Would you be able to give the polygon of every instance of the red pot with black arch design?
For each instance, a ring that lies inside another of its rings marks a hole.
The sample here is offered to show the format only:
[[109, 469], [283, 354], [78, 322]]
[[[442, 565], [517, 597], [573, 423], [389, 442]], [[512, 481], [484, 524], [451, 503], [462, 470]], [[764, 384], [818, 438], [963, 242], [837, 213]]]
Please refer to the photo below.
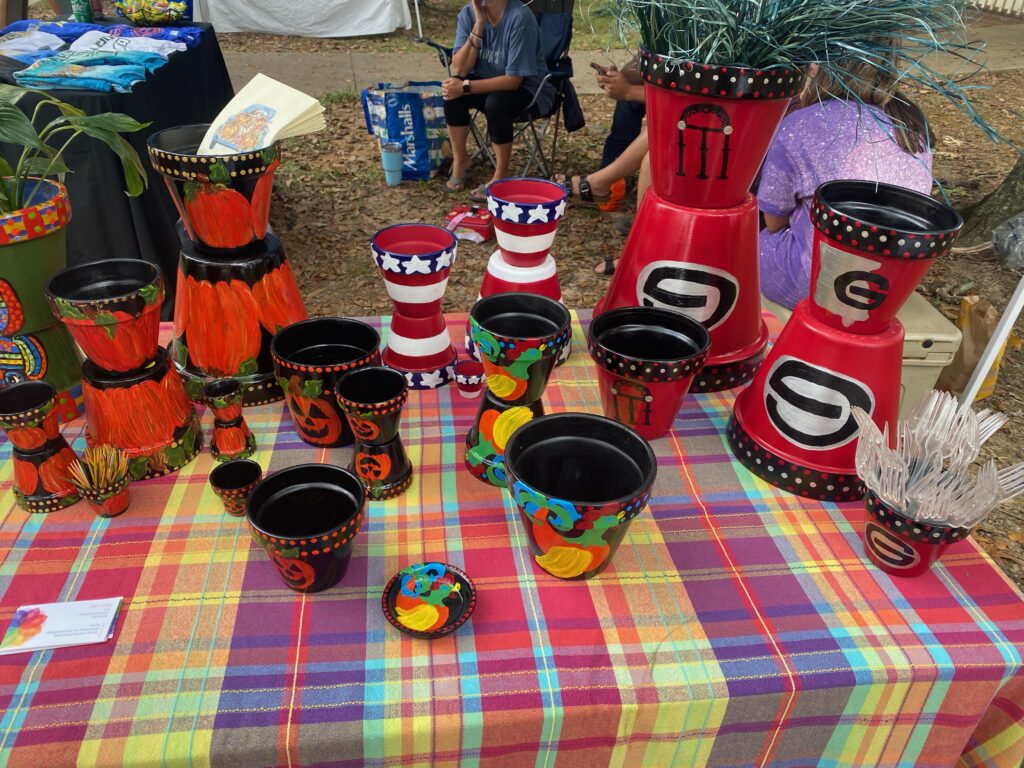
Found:
[[78, 501], [80, 496], [70, 481], [68, 466], [77, 458], [59, 431], [56, 406], [57, 391], [49, 382], [35, 381], [17, 383], [0, 390], [0, 426], [12, 444], [12, 456], [15, 497], [19, 507], [29, 512], [48, 512], [68, 506]]
[[972, 529], [916, 521], [899, 512], [879, 498], [874, 492], [869, 490], [865, 496], [865, 520], [863, 532], [865, 551], [872, 563], [892, 576], [909, 577], [920, 575], [928, 570], [950, 546], [967, 538]]
[[162, 175], [191, 240], [204, 249], [215, 251], [234, 251], [262, 241], [267, 236], [270, 205], [274, 174], [280, 163], [280, 144], [220, 155], [198, 155], [197, 151], [209, 124], [194, 124], [166, 129], [153, 134], [147, 142], [151, 164]]
[[701, 323], [677, 312], [651, 307], [634, 307], [608, 311], [593, 319], [588, 332], [588, 349], [598, 368], [598, 381], [605, 415], [631, 427], [647, 440], [661, 437], [669, 431], [694, 378], [707, 358], [711, 343], [709, 333]]
[[309, 444], [322, 447], [346, 446], [352, 443], [353, 436], [336, 396], [337, 381], [344, 374], [359, 368], [381, 365], [379, 332], [363, 322], [346, 318], [329, 317], [311, 319], [288, 326], [277, 333], [271, 343], [271, 353], [278, 382], [284, 391], [290, 415], [299, 437]]
[[350, 562], [354, 540], [364, 521], [366, 494], [358, 478], [348, 470], [330, 464], [301, 464], [275, 472], [262, 479], [247, 500], [246, 515], [254, 541], [265, 551], [287, 587], [298, 592], [312, 593], [333, 587], [344, 577]]
[[936, 259], [949, 254], [963, 223], [959, 214], [952, 208], [924, 194], [897, 186], [867, 181], [838, 180], [822, 184], [816, 191], [810, 214], [814, 228], [810, 300], [812, 314], [827, 325], [853, 333], [873, 334], [885, 331]]
[[668, 57], [641, 49], [639, 57], [639, 71], [645, 86], [652, 186], [658, 195], [671, 203], [698, 208], [729, 208], [742, 203], [753, 182], [792, 97], [799, 94], [804, 78], [798, 70], [779, 67], [763, 69], [682, 62], [674, 65]]
[[140, 259], [110, 259], [67, 268], [56, 274], [47, 285], [46, 294], [53, 313], [68, 329], [89, 360], [106, 372], [125, 373], [140, 369], [157, 356], [161, 304], [164, 296], [163, 279], [158, 267]]

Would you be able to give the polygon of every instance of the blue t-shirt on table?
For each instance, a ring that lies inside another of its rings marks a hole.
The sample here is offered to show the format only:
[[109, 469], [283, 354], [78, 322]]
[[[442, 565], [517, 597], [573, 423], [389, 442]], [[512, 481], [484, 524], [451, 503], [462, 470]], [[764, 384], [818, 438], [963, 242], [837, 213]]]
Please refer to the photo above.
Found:
[[[547, 71], [542, 49], [538, 24], [533, 12], [519, 0], [507, 0], [506, 8], [497, 26], [486, 25], [476, 63], [470, 74], [477, 78], [485, 79], [504, 75], [522, 77], [524, 86], [532, 95], [536, 94]], [[467, 41], [474, 24], [474, 15], [471, 2], [461, 9], [458, 15], [454, 49], [459, 50]], [[537, 101], [537, 108], [545, 115], [552, 106], [554, 95], [553, 87], [548, 83], [541, 91]]]

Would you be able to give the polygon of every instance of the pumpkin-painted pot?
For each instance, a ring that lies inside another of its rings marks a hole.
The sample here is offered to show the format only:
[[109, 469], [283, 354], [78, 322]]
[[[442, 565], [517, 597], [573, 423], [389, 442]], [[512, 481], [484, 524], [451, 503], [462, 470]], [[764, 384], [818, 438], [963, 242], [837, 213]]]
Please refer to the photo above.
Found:
[[88, 359], [83, 365], [83, 390], [88, 427], [86, 437], [89, 444], [110, 444], [125, 451], [129, 457], [130, 475], [136, 480], [159, 476], [178, 470], [193, 460], [202, 446], [202, 436], [194, 406], [187, 396], [180, 376], [163, 348], [159, 348], [154, 362], [139, 371], [129, 374], [113, 374], [103, 371]]
[[227, 378], [208, 382], [204, 389], [204, 399], [214, 416], [214, 422], [210, 442], [211, 453], [217, 461], [228, 461], [247, 458], [256, 452], [256, 441], [242, 414], [243, 395], [241, 385], [237, 380]]
[[701, 323], [678, 312], [652, 307], [633, 307], [607, 311], [592, 320], [588, 334], [588, 349], [597, 366], [598, 380], [604, 413], [636, 430], [646, 440], [663, 436], [672, 428], [674, 420], [695, 376], [706, 360], [711, 343], [709, 333]]
[[378, 445], [363, 445], [357, 441], [354, 448], [351, 468], [365, 485], [368, 498], [376, 501], [394, 498], [405, 492], [412, 485], [414, 469], [399, 435], [389, 442]]
[[927, 571], [950, 546], [967, 538], [972, 529], [945, 525], [927, 524], [913, 520], [884, 502], [872, 491], [868, 490], [865, 495], [865, 513], [863, 535], [865, 551], [870, 561], [882, 570], [893, 576], [906, 577], [917, 576]]
[[148, 262], [136, 259], [112, 259], [67, 268], [54, 276], [46, 287], [46, 295], [54, 314], [66, 325], [88, 359], [101, 369], [110, 372], [128, 372], [141, 368], [155, 357], [158, 344], [161, 303], [163, 299], [163, 281], [159, 268]]
[[260, 482], [249, 497], [246, 508], [246, 516], [255, 542], [266, 551], [282, 579], [289, 588], [299, 592], [317, 592], [334, 586], [342, 579], [348, 567], [355, 537], [363, 524], [366, 495], [362, 484], [354, 474], [343, 468], [326, 464], [305, 464], [289, 467], [269, 475]]
[[827, 325], [853, 333], [873, 334], [885, 331], [935, 260], [950, 253], [963, 222], [961, 216], [951, 207], [924, 194], [905, 188], [869, 181], [841, 180], [824, 183], [816, 190], [810, 214], [814, 229], [810, 299], [810, 314]]
[[226, 256], [213, 256], [200, 250], [185, 237], [181, 238], [181, 251], [177, 281], [173, 339], [170, 349], [175, 363], [184, 377], [189, 397], [201, 403], [203, 386], [211, 380], [226, 377], [237, 379], [242, 384], [244, 405], [256, 405], [280, 400], [283, 396], [274, 372], [270, 349], [272, 337], [282, 329], [308, 317], [280, 240], [269, 234], [263, 244], [247, 251]]
[[68, 465], [77, 458], [59, 431], [56, 408], [57, 390], [46, 381], [16, 383], [0, 391], [0, 425], [12, 444], [12, 458], [15, 496], [19, 506], [29, 512], [48, 512], [68, 506], [78, 501], [79, 495], [68, 477]]
[[348, 421], [356, 440], [363, 445], [382, 445], [397, 437], [402, 410], [408, 398], [408, 387], [406, 377], [400, 372], [387, 367], [376, 366], [360, 368], [342, 375], [336, 384], [336, 398]]
[[116, 517], [128, 509], [130, 501], [130, 484], [131, 478], [126, 475], [121, 481], [111, 486], [99, 489], [79, 487], [78, 490], [82, 497], [88, 500], [90, 506], [98, 516], [106, 518]]
[[226, 461], [214, 468], [209, 475], [210, 484], [218, 498], [222, 501], [225, 511], [230, 515], [238, 517], [244, 516], [247, 500], [263, 476], [262, 469], [257, 462], [246, 459]]
[[291, 325], [276, 334], [271, 345], [272, 358], [279, 385], [284, 392], [293, 423], [300, 438], [309, 444], [325, 447], [349, 445], [354, 439], [336, 397], [336, 385], [340, 376], [357, 368], [381, 365], [379, 333], [365, 323], [347, 318], [317, 318]]
[[[267, 233], [274, 174], [280, 162], [279, 144], [222, 155], [198, 155], [197, 151], [209, 124], [194, 124], [167, 129], [153, 134], [148, 141], [149, 158], [154, 168], [162, 175], [190, 238], [203, 249], [219, 251], [240, 249], [264, 239]], [[267, 130], [266, 122], [235, 126], [235, 137], [247, 147], [260, 146], [263, 138], [258, 134]]]
[[550, 574], [565, 579], [593, 577], [607, 566], [627, 531], [630, 521], [647, 505], [656, 473], [656, 460], [650, 445], [632, 429], [612, 419], [581, 413], [564, 413], [536, 418], [514, 432], [504, 450], [508, 488], [517, 507], [535, 562]]

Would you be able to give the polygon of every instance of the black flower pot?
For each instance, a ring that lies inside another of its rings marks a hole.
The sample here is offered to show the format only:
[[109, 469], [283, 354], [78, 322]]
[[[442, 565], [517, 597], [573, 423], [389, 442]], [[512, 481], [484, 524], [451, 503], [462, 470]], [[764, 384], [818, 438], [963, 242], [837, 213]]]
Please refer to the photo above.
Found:
[[389, 442], [397, 436], [402, 410], [408, 398], [408, 385], [404, 374], [388, 367], [376, 366], [361, 368], [342, 375], [337, 382], [336, 397], [349, 422], [357, 442], [366, 445], [379, 445]]
[[657, 468], [655, 456], [648, 442], [629, 427], [605, 417], [579, 413], [563, 413], [536, 418], [514, 432], [504, 450], [508, 487], [518, 508], [534, 559], [546, 572], [563, 579], [588, 578], [599, 573], [609, 563], [633, 519], [648, 503]]
[[324, 464], [304, 464], [286, 468], [264, 478], [251, 493], [246, 506], [246, 515], [254, 540], [265, 550], [287, 586], [298, 592], [316, 592], [335, 586], [343, 577], [350, 561], [353, 541], [363, 522], [366, 496], [360, 480], [345, 468]]
[[219, 464], [210, 472], [209, 480], [214, 492], [221, 500], [227, 513], [236, 517], [244, 516], [247, 500], [263, 476], [262, 469], [257, 462], [247, 459], [236, 459]]
[[291, 325], [276, 333], [271, 344], [271, 353], [278, 381], [285, 394], [292, 420], [300, 437], [306, 442], [319, 447], [345, 446], [352, 443], [354, 438], [335, 395], [338, 379], [344, 374], [361, 367], [380, 365], [380, 335], [366, 323], [346, 318], [316, 318]]

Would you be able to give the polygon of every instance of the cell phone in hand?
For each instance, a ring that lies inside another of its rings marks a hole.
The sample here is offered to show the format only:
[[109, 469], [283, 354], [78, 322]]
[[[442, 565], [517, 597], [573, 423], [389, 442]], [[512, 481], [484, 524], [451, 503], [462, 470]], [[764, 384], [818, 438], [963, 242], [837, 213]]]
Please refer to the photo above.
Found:
[[603, 75], [607, 75], [607, 69], [601, 65], [597, 63], [592, 61], [589, 65], [600, 74]]

